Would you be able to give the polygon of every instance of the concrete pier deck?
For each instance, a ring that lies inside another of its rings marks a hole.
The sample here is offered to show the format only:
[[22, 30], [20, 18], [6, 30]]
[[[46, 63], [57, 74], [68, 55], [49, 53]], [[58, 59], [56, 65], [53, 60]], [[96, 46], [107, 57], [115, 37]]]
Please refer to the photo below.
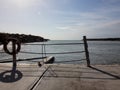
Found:
[[11, 70], [11, 65], [9, 64], [0, 64], [0, 90], [9, 90], [7, 89], [14, 90], [120, 90], [120, 65], [95, 65], [90, 67], [86, 67], [86, 65], [65, 64], [53, 64], [43, 65], [42, 67], [38, 67], [37, 64], [24, 64], [18, 65], [16, 69], [17, 69], [15, 77], [13, 80], [10, 80], [8, 76], [9, 76], [8, 72], [6, 71]]

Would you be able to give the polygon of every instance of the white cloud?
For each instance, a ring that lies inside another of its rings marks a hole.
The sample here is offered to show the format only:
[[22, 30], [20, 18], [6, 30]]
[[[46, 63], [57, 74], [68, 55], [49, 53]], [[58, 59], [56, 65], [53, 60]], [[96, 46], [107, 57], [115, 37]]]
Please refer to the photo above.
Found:
[[56, 27], [56, 29], [63, 30], [69, 30], [69, 27], [65, 26], [67, 27]]
[[115, 3], [120, 2], [120, 0], [102, 0], [103, 2], [110, 3]]
[[[112, 27], [119, 26], [120, 22], [120, 16], [119, 18], [120, 11], [120, 7], [118, 6], [111, 7], [111, 5], [107, 5], [109, 6], [100, 7], [102, 8], [97, 8], [96, 11], [92, 12], [94, 11], [90, 12], [72, 12], [68, 11], [70, 12], [60, 11], [56, 11], [56, 13], [58, 13], [64, 16], [65, 15], [67, 16], [68, 15], [67, 19], [64, 19], [63, 23], [64, 21], [63, 25], [57, 26], [60, 27], [56, 29], [63, 30], [82, 30], [80, 29], [86, 30], [90, 30], [97, 29], [95, 30], [102, 28], [103, 30], [109, 27]], [[120, 0], [111, 0], [109, 1], [107, 0], [107, 2], [116, 2]], [[113, 16], [116, 15], [117, 15], [118, 13], [118, 17]], [[70, 16], [72, 17], [69, 17]]]
[[14, 9], [19, 8], [20, 9], [24, 9], [29, 7], [39, 5], [37, 4], [41, 5], [45, 5], [44, 4], [43, 0], [0, 0], [0, 8], [5, 8], [12, 9], [10, 8]]
[[101, 27], [112, 27], [118, 25], [120, 26], [120, 20], [115, 20], [113, 21], [101, 24]]
[[[69, 25], [68, 26], [66, 25], [66, 26], [57, 27], [58, 30], [68, 30], [69, 32], [70, 30], [86, 30], [87, 31], [87, 30], [97, 30], [97, 29], [101, 29], [102, 30], [102, 29], [107, 29], [107, 28], [116, 27], [119, 29], [118, 27], [120, 27], [120, 20], [108, 21], [108, 22], [106, 21], [106, 22], [96, 22], [96, 21], [93, 21], [91, 23], [87, 23], [87, 22], [86, 23], [80, 23], [78, 24], [78, 23], [76, 25]], [[117, 27], [117, 26], [119, 26]]]

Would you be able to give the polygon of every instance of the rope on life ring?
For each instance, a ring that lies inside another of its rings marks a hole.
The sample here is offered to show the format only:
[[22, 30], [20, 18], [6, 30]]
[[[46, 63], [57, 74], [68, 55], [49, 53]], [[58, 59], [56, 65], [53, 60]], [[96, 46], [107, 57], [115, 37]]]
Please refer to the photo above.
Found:
[[[20, 41], [14, 38], [11, 38], [7, 39], [4, 43], [3, 47], [5, 52], [11, 55], [16, 54], [20, 51], [21, 47], [21, 45]], [[7, 46], [9, 42], [12, 42], [13, 45], [11, 46], [13, 47], [14, 44], [16, 49], [11, 51], [12, 52], [9, 51]], [[17, 44], [17, 49], [16, 47]]]

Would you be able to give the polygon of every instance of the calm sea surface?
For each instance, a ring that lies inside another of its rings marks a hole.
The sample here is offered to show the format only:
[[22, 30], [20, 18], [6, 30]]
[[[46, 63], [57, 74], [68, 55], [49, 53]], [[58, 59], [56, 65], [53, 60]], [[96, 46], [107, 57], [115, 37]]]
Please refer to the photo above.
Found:
[[[88, 46], [90, 56], [90, 60], [92, 64], [120, 64], [120, 41], [89, 41], [88, 44], [89, 48]], [[47, 54], [47, 56], [54, 56], [55, 58], [55, 63], [86, 63], [86, 61], [82, 59], [85, 59], [85, 53], [73, 53], [71, 54]], [[46, 52], [49, 53], [56, 53], [67, 52], [84, 51], [84, 45], [61, 45], [63, 46], [59, 45], [47, 45], [45, 46], [46, 48]], [[21, 51], [26, 52], [40, 53], [42, 52], [42, 48], [40, 45], [22, 45], [22, 47]], [[42, 57], [42, 55], [40, 54], [35, 54], [23, 53], [19, 53], [17, 56], [18, 59], [22, 59], [33, 58]], [[63, 43], [82, 43], [82, 41], [78, 40], [52, 40], [54, 41], [50, 41], [46, 42], [46, 44]], [[9, 59], [12, 57], [4, 53], [1, 53], [0, 54], [0, 58], [1, 58], [0, 60], [4, 60]], [[0, 50], [2, 52], [3, 50], [1, 45]], [[31, 43], [34, 44], [42, 44], [40, 43]], [[45, 56], [44, 54], [43, 56]], [[36, 61], [38, 61], [37, 59]]]

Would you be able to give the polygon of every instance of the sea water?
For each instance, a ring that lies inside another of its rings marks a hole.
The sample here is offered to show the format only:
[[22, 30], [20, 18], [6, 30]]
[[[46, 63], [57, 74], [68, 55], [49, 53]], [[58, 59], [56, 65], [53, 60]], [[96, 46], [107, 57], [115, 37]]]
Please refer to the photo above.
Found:
[[[120, 64], [120, 41], [88, 41], [88, 47], [89, 53], [91, 64]], [[86, 63], [86, 60], [83, 59], [86, 59], [85, 54], [86, 53], [71, 53], [69, 54], [48, 54], [45, 56], [54, 56], [55, 58], [55, 63], [72, 63], [77, 64]], [[84, 45], [82, 44], [78, 45], [79, 44], [75, 45], [45, 45], [45, 52], [48, 53], [56, 53], [69, 52], [84, 51]], [[17, 55], [17, 59], [23, 59], [38, 58], [46, 55], [38, 54], [34, 54], [37, 53], [41, 53], [42, 51], [42, 46], [40, 45], [22, 45], [21, 48], [21, 52], [33, 52], [33, 54], [27, 53], [20, 53]], [[50, 40], [52, 41], [45, 42], [44, 44], [48, 44], [63, 43], [83, 43], [83, 41], [77, 40]], [[3, 53], [0, 53], [0, 58], [1, 58], [0, 60], [4, 60], [12, 58], [13, 57], [7, 54]], [[39, 42], [35, 43], [29, 43], [32, 44], [42, 44], [44, 43]], [[3, 52], [2, 47], [0, 47], [1, 48], [0, 51]], [[38, 59], [36, 60], [32, 60], [34, 61], [38, 61]], [[31, 62], [29, 61], [27, 62], [25, 63], [27, 63]]]

